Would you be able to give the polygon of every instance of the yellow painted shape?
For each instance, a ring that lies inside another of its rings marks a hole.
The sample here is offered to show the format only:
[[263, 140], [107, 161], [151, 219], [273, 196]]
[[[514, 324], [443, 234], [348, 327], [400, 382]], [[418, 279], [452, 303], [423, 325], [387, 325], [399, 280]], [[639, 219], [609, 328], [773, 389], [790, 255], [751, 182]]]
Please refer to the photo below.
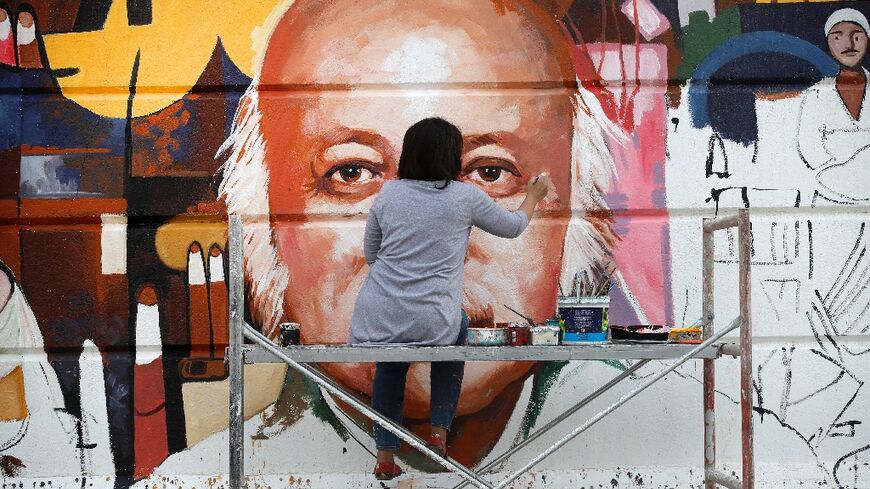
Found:
[[206, 216], [178, 216], [171, 219], [159, 227], [155, 235], [155, 247], [159, 257], [164, 264], [172, 269], [182, 271], [186, 270], [190, 245], [195, 241], [199, 243], [206, 254], [213, 243], [218, 243], [222, 249], [226, 249], [227, 237], [227, 224], [222, 218]]
[[[221, 381], [209, 382], [188, 382], [182, 385], [182, 395], [183, 399], [187, 441], [189, 448], [212, 434], [228, 428], [229, 410], [229, 378]], [[276, 401], [284, 384], [287, 364], [253, 364], [244, 366], [244, 418], [248, 419], [263, 410]]]
[[49, 34], [45, 36], [46, 50], [51, 68], [78, 68], [78, 74], [58, 79], [64, 95], [84, 107], [100, 115], [112, 117], [125, 117], [133, 64], [138, 50], [140, 55], [136, 94], [133, 105], [133, 116], [143, 116], [157, 111], [180, 99], [196, 83], [208, 61], [219, 37], [230, 57], [242, 71], [251, 77], [259, 60], [259, 54], [276, 19], [286, 8], [286, 0], [225, 0], [216, 3], [210, 0], [154, 0], [152, 5], [153, 21], [149, 26], [127, 26], [126, 1], [113, 1], [103, 30], [93, 32]]
[[24, 420], [28, 414], [25, 395], [25, 387], [23, 371], [22, 367], [19, 365], [0, 379], [0, 421], [17, 421]]

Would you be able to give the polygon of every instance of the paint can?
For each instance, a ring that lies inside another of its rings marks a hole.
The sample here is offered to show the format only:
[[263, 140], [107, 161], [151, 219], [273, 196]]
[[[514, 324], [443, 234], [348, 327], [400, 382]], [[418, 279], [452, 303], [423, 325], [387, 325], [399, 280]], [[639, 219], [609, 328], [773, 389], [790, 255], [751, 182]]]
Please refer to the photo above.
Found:
[[286, 347], [292, 345], [299, 345], [300, 341], [300, 323], [286, 322], [288, 323], [280, 323], [280, 334], [282, 347]]
[[595, 342], [607, 342], [608, 326], [608, 309], [610, 300], [608, 296], [591, 296], [587, 297], [561, 296], [557, 298], [558, 315], [564, 322], [564, 331], [562, 339], [563, 344]]
[[507, 340], [507, 328], [468, 328], [467, 333], [467, 344], [470, 346], [502, 346], [506, 344]]
[[521, 322], [511, 322], [508, 326], [508, 345], [517, 346], [529, 345], [531, 342], [531, 329], [529, 325]]
[[531, 344], [535, 346], [543, 346], [541, 345], [553, 346], [559, 344], [559, 336], [560, 328], [556, 326], [541, 325], [530, 328], [531, 338]]

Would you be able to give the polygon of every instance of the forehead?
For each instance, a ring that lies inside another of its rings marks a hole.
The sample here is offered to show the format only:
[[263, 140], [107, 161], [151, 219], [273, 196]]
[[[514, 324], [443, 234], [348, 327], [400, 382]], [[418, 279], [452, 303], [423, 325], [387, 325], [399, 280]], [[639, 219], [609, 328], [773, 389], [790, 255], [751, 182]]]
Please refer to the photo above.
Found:
[[[444, 118], [457, 125], [464, 134], [484, 134], [494, 132], [510, 132], [520, 134], [525, 132], [542, 130], [542, 122], [548, 127], [560, 127], [567, 131], [571, 126], [572, 107], [569, 92], [564, 89], [534, 90], [521, 89], [507, 90], [423, 90], [347, 91], [328, 92], [312, 98], [294, 97], [295, 102], [284, 107], [299, 110], [301, 132], [313, 137], [333, 128], [355, 128], [369, 130], [397, 143], [410, 125], [424, 118], [436, 116]], [[268, 102], [264, 108], [264, 115], [271, 113]]]
[[555, 82], [564, 84], [574, 82], [568, 45], [554, 20], [530, 6], [500, 12], [490, 0], [445, 1], [435, 0], [410, 2], [366, 1], [348, 3], [340, 1], [290, 8], [271, 35], [261, 71], [260, 84], [318, 86], [333, 85], [371, 86], [422, 84], [498, 84], [519, 85]]
[[834, 34], [851, 35], [857, 33], [867, 34], [862, 27], [858, 24], [853, 22], [847, 21], [842, 21], [832, 26], [831, 30], [828, 35], [829, 36], [836, 35]]

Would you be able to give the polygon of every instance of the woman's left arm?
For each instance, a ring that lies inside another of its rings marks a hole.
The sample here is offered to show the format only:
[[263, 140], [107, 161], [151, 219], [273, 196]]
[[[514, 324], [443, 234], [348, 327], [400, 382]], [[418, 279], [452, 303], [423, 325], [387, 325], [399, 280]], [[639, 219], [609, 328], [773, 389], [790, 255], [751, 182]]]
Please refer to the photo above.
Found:
[[378, 252], [381, 246], [382, 232], [374, 209], [371, 209], [368, 215], [364, 237], [364, 254], [366, 262], [371, 265], [376, 261]]

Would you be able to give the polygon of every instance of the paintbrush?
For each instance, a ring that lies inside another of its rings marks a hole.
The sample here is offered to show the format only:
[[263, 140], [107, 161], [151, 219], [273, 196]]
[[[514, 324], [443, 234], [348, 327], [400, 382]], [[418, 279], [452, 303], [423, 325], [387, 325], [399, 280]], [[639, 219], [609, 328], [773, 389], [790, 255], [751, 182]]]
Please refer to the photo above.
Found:
[[526, 319], [530, 326], [534, 327], [535, 325], [534, 321], [530, 318], [524, 315], [519, 312], [508, 306], [503, 304], [506, 308], [523, 318]]

